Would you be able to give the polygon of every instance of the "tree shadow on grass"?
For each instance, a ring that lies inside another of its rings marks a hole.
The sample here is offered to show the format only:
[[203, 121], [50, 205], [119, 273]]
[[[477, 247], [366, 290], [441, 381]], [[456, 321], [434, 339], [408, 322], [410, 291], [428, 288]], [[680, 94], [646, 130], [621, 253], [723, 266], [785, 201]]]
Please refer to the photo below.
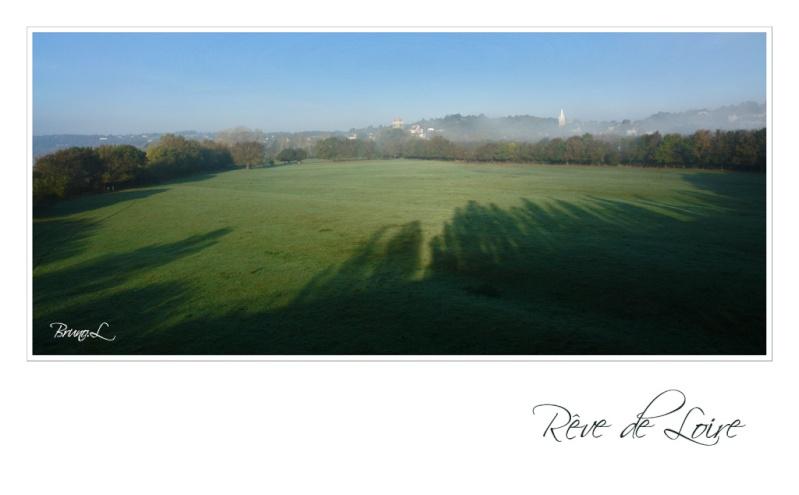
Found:
[[89, 211], [116, 205], [122, 203], [147, 198], [153, 195], [166, 191], [168, 189], [162, 187], [152, 188], [132, 189], [114, 192], [89, 194], [84, 196], [64, 201], [57, 202], [49, 206], [35, 210], [34, 219], [45, 219], [77, 214]]
[[[190, 301], [190, 290], [186, 284], [174, 282], [150, 283], [146, 286], [96, 292], [89, 298], [75, 300], [63, 309], [39, 313], [34, 310], [33, 331], [33, 354], [77, 355], [88, 354], [150, 354], [153, 347], [153, 332], [165, 324], [169, 324], [170, 315], [178, 308]], [[63, 322], [71, 328], [95, 331], [102, 322], [110, 324], [102, 332], [103, 337], [115, 339], [110, 342], [97, 338], [79, 341], [75, 338], [54, 338], [56, 327], [50, 326], [57, 322]], [[158, 338], [159, 354], [179, 354], [179, 348], [171, 348], [171, 338]], [[195, 341], [203, 336], [193, 335], [191, 340]], [[186, 346], [186, 339], [181, 339], [181, 345]]]
[[[81, 253], [85, 247], [87, 241], [99, 226], [101, 222], [114, 216], [133, 206], [136, 200], [145, 199], [168, 190], [166, 187], [148, 187], [139, 189], [129, 189], [115, 192], [90, 194], [80, 197], [58, 202], [48, 206], [35, 209], [33, 219], [33, 268], [67, 259]], [[189, 183], [210, 179], [221, 172], [209, 172], [173, 180], [161, 185]], [[98, 217], [73, 217], [84, 213], [114, 206], [106, 215]]]
[[173, 243], [149, 245], [129, 252], [104, 255], [60, 270], [39, 275], [34, 281], [34, 303], [42, 304], [73, 297], [77, 295], [86, 295], [123, 285], [142, 271], [155, 269], [161, 266], [197, 252], [216, 243], [219, 238], [229, 233], [231, 229], [225, 228], [198, 235], [194, 235]]
[[[189, 237], [177, 242], [151, 245], [127, 252], [104, 255], [58, 270], [41, 274], [33, 278], [33, 340], [35, 353], [92, 353], [101, 349], [105, 352], [139, 352], [148, 329], [167, 323], [187, 299], [189, 290], [186, 285], [174, 282], [152, 282], [145, 286], [125, 287], [137, 276], [199, 252], [218, 242], [220, 238], [228, 234], [232, 229], [224, 228]], [[128, 330], [126, 342], [120, 346], [104, 346], [102, 341], [79, 342], [69, 339], [54, 341], [49, 324], [56, 321], [65, 322], [75, 328], [95, 328], [102, 320], [113, 324], [116, 330], [121, 327], [116, 323], [125, 323], [121, 328]]]
[[[139, 199], [143, 199], [168, 190], [169, 186], [190, 183], [195, 183], [213, 178], [229, 169], [224, 171], [204, 172], [163, 181], [153, 185], [145, 185], [113, 192], [95, 193], [88, 193], [84, 195], [66, 200], [57, 201], [53, 204], [36, 208], [33, 212], [35, 219], [43, 218], [44, 219], [77, 214]], [[117, 210], [116, 213], [122, 210]]]
[[[545, 207], [525, 200], [522, 207], [506, 210], [470, 203], [445, 227], [443, 235], [433, 240], [433, 259], [429, 279], [472, 280], [468, 285], [495, 297], [519, 301], [518, 307], [528, 308], [529, 330], [536, 329], [544, 335], [572, 334], [563, 341], [548, 339], [548, 345], [535, 346], [547, 353], [612, 354], [748, 354], [765, 352], [765, 297], [765, 290], [764, 251], [758, 256], [752, 256], [749, 239], [736, 240], [739, 234], [733, 227], [721, 231], [713, 217], [697, 217], [687, 221], [676, 220], [635, 204], [596, 198], [585, 205], [556, 201]], [[511, 352], [500, 348], [498, 353]]]
[[[472, 201], [457, 209], [438, 235], [426, 241], [419, 222], [383, 226], [362, 243], [345, 262], [316, 274], [289, 303], [276, 308], [269, 299], [247, 311], [214, 312], [211, 307], [174, 317], [192, 295], [186, 287], [156, 286], [114, 292], [100, 299], [100, 306], [123, 306], [120, 316], [135, 314], [142, 326], [111, 347], [72, 347], [79, 353], [366, 355], [419, 354], [559, 355], [570, 354], [764, 354], [766, 335], [765, 217], [765, 197], [733, 184], [716, 185], [717, 177], [704, 178], [689, 174], [702, 189], [675, 210], [644, 198], [628, 201], [590, 196], [579, 201], [524, 200], [511, 209]], [[217, 233], [206, 239], [192, 239], [166, 249], [151, 248], [132, 252], [116, 260], [100, 260], [43, 281], [43, 296], [73, 300], [81, 291], [98, 292], [116, 283], [103, 276], [103, 266], [116, 263], [124, 275], [196, 251], [223, 234]], [[67, 311], [93, 315], [95, 301], [69, 305]], [[62, 287], [65, 279], [86, 280], [80, 287]], [[744, 221], [738, 213], [742, 205], [756, 211]], [[49, 345], [47, 352], [63, 352]]]
[[[425, 243], [419, 222], [383, 227], [373, 234], [348, 260], [317, 275], [284, 308], [247, 314], [229, 313], [220, 318], [187, 322], [165, 332], [187, 335], [212, 329], [202, 348], [188, 344], [189, 353], [234, 354], [608, 354], [761, 354], [765, 352], [765, 251], [750, 250], [765, 234], [764, 225], [741, 226], [727, 221], [726, 198], [712, 196], [714, 208], [690, 209], [673, 216], [646, 204], [591, 197], [581, 202], [523, 200], [518, 207], [508, 208], [471, 202], [456, 211], [441, 233]], [[425, 246], [433, 256], [427, 266], [421, 266]]]
[[88, 240], [98, 227], [98, 222], [91, 219], [80, 218], [76, 219], [63, 218], [47, 219], [33, 222], [33, 234], [32, 267], [34, 271], [39, 266], [60, 261], [77, 255], [85, 249]]
[[407, 283], [420, 268], [423, 236], [420, 221], [414, 221], [401, 225], [390, 225], [380, 228], [365, 241], [348, 260], [339, 266], [329, 268], [313, 277], [298, 294], [294, 299], [293, 304], [303, 306], [314, 303], [320, 294], [326, 293], [330, 295], [330, 288], [335, 287], [334, 292], [346, 294], [368, 293]]
[[[133, 201], [150, 197], [167, 189], [152, 189], [130, 190], [104, 194], [96, 194], [58, 203], [37, 211], [33, 218], [32, 225], [33, 243], [32, 250], [33, 268], [67, 259], [79, 254], [83, 251], [88, 240], [97, 229], [102, 221], [121, 212], [126, 208], [133, 205]], [[121, 206], [102, 218], [71, 217], [84, 212], [117, 205]]]

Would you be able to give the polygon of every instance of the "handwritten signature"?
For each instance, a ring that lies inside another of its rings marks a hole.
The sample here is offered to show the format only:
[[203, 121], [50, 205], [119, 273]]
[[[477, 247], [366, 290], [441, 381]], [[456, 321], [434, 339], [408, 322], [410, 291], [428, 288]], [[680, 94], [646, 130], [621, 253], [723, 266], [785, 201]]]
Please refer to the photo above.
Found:
[[[645, 437], [650, 430], [656, 427], [655, 420], [668, 424], [663, 430], [664, 436], [670, 440], [686, 440], [698, 445], [709, 446], [717, 445], [722, 438], [736, 438], [738, 429], [745, 428], [740, 419], [724, 422], [716, 422], [716, 417], [709, 417], [702, 408], [697, 406], [686, 408], [687, 400], [685, 394], [679, 390], [669, 389], [655, 396], [640, 413], [635, 415], [635, 420], [626, 425], [619, 433], [619, 438], [628, 438], [635, 439]], [[566, 407], [555, 404], [545, 403], [536, 405], [532, 411], [534, 415], [538, 413], [547, 414], [550, 419], [543, 433], [543, 438], [550, 438], [558, 442], [583, 438], [602, 438], [612, 426], [607, 419], [603, 418], [589, 421], [570, 411]]]
[[99, 339], [110, 342], [114, 341], [117, 337], [115, 335], [109, 338], [101, 334], [101, 331], [105, 328], [111, 327], [109, 323], [105, 322], [100, 323], [96, 330], [84, 329], [77, 329], [69, 328], [68, 324], [61, 322], [50, 322], [50, 328], [56, 330], [52, 338], [74, 338], [81, 342], [82, 342], [88, 338], [93, 339]]

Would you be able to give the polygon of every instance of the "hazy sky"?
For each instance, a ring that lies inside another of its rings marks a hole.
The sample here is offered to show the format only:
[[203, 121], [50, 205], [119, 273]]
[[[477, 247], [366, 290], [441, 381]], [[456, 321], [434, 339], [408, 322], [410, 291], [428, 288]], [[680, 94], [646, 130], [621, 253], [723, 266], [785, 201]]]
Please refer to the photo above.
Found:
[[497, 116], [523, 114], [555, 117], [563, 107], [568, 117], [578, 119], [608, 119], [641, 118], [658, 111], [676, 111], [766, 99], [766, 39], [763, 33], [328, 33], [35, 33], [33, 37], [33, 134], [74, 133], [131, 133], [187, 130], [214, 131], [238, 125], [270, 131], [342, 130], [374, 124], [388, 124], [394, 116], [409, 121], [455, 113]]

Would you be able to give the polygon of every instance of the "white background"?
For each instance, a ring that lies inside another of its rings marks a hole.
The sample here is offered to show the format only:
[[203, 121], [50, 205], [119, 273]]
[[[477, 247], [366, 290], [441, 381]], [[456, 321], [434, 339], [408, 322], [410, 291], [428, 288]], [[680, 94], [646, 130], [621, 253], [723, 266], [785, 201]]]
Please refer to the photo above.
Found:
[[[704, 6], [695, 0], [664, 2], [568, 2], [513, 8], [500, 2], [460, 2], [449, 5], [420, 2], [300, 3], [254, 6], [232, 1], [169, 5], [165, 2], [41, 2], [4, 6], [2, 25], [2, 130], [3, 156], [2, 329], [0, 384], [0, 493], [396, 493], [674, 493], [795, 493], [796, 402], [797, 317], [793, 281], [797, 275], [796, 192], [797, 183], [796, 134], [796, 17], [775, 2], [733, 2]], [[311, 363], [227, 362], [27, 362], [26, 357], [26, 153], [26, 30], [26, 26], [324, 25], [637, 26], [774, 26], [773, 125], [774, 223], [773, 362]], [[685, 391], [690, 405], [700, 406], [719, 421], [741, 418], [747, 426], [736, 437], [709, 448], [663, 438], [661, 427], [642, 440], [604, 438], [556, 444], [541, 438], [544, 422], [529, 411], [537, 402], [560, 402], [587, 419], [608, 417], [616, 432], [656, 394], [673, 386]]]

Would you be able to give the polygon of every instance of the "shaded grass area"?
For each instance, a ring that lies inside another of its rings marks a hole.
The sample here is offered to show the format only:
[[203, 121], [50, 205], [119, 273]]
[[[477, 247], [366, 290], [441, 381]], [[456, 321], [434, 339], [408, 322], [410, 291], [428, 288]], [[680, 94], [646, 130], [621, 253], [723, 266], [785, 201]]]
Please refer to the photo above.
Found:
[[[763, 354], [766, 340], [766, 272], [765, 176], [739, 173], [611, 168], [475, 165], [402, 161], [307, 165], [235, 172], [63, 203], [50, 216], [34, 219], [34, 353], [50, 354]], [[116, 341], [54, 339], [48, 323], [61, 320], [74, 328], [94, 328], [104, 320]]]

